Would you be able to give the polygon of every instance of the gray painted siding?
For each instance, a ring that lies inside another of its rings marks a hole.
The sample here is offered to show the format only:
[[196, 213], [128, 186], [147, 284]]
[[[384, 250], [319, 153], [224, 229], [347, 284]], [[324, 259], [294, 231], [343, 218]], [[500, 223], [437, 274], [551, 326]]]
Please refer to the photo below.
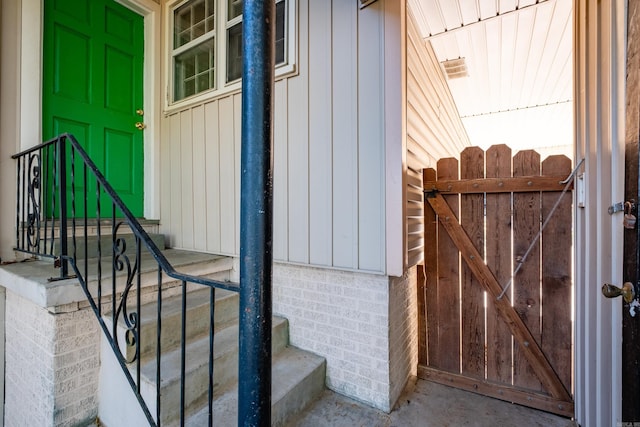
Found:
[[[298, 74], [276, 82], [274, 97], [274, 258], [280, 261], [379, 272], [385, 271], [384, 142], [384, 35], [383, 14], [385, 0], [381, 0], [361, 10], [356, 2], [337, 0], [324, 2], [298, 1]], [[161, 227], [173, 247], [233, 255], [239, 254], [239, 185], [241, 96], [237, 93], [171, 113], [163, 118], [161, 152], [163, 177], [161, 181]]]
[[422, 41], [412, 14], [408, 9], [407, 24], [407, 161], [406, 193], [407, 263], [410, 267], [422, 261], [424, 244], [423, 235], [423, 206], [421, 190], [422, 186], [422, 168], [435, 167], [438, 159], [446, 157], [459, 157], [459, 153], [470, 143], [449, 90], [446, 79], [429, 42]]

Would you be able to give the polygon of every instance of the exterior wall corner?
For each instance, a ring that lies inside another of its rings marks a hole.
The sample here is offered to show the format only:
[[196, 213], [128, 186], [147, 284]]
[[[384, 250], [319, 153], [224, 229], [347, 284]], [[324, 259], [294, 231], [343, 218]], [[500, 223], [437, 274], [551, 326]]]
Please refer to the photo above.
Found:
[[394, 407], [410, 379], [417, 376], [418, 350], [417, 275], [417, 265], [404, 272], [406, 273], [401, 277], [390, 277], [389, 325], [389, 355], [390, 391], [389, 395], [390, 403], [390, 409]]

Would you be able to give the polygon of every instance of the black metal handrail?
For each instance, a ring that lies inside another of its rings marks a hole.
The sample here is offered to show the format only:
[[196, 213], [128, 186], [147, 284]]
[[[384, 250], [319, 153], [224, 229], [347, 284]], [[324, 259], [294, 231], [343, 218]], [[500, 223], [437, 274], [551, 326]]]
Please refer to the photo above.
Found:
[[[185, 397], [186, 323], [187, 285], [194, 284], [210, 288], [209, 361], [209, 425], [212, 425], [214, 315], [216, 288], [238, 292], [239, 284], [180, 273], [174, 268], [108, 182], [76, 139], [71, 134], [64, 134], [13, 156], [17, 165], [16, 250], [42, 257], [54, 258], [56, 266], [60, 267], [60, 276], [54, 280], [77, 278], [151, 426], [161, 426], [161, 343], [162, 307], [164, 275], [180, 282], [182, 302], [180, 406], [180, 425], [185, 423]], [[152, 415], [141, 392], [141, 328], [142, 248], [150, 254], [157, 264], [157, 289], [156, 372], [156, 415]], [[106, 256], [111, 258], [111, 294], [106, 296], [103, 287], [103, 259], [101, 239], [101, 227], [110, 223], [112, 248]], [[91, 264], [88, 252], [88, 224], [97, 226], [97, 260]], [[119, 233], [125, 224], [129, 227], [135, 240], [134, 251], [128, 251], [127, 242]], [[117, 333], [119, 321], [126, 326], [124, 346], [130, 349], [124, 353]], [[101, 219], [103, 194], [107, 196], [109, 216]], [[103, 310], [111, 305], [111, 326], [104, 321]], [[78, 254], [78, 239], [84, 239], [83, 254]], [[89, 201], [95, 204], [95, 219], [89, 209]], [[68, 265], [72, 267], [75, 276], [69, 276]], [[134, 367], [135, 379], [128, 367]], [[79, 236], [78, 229], [84, 231]]]

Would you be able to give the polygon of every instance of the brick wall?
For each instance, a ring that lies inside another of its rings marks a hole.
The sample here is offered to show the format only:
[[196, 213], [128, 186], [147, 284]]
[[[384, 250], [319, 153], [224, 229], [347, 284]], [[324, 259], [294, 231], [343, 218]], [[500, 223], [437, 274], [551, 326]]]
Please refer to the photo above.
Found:
[[[331, 389], [386, 411], [390, 410], [402, 391], [409, 376], [415, 375], [417, 353], [415, 268], [399, 279], [386, 276], [280, 264], [274, 264], [274, 313], [289, 318], [291, 344], [327, 358], [327, 386]], [[92, 312], [87, 308], [79, 309], [77, 303], [59, 307], [54, 314], [7, 289], [6, 312], [6, 402], [5, 425], [72, 426], [93, 419], [97, 414], [97, 400], [100, 363], [100, 332]]]
[[413, 266], [404, 276], [399, 278], [391, 278], [389, 312], [390, 324], [390, 401], [392, 406], [400, 396], [409, 378], [417, 375], [418, 352], [417, 309], [417, 268], [422, 268]]
[[99, 329], [93, 313], [88, 309], [74, 310], [72, 305], [65, 307], [69, 312], [52, 313], [7, 290], [6, 297], [6, 388], [5, 426], [74, 426], [93, 419], [97, 414], [98, 373], [100, 364], [99, 347]]
[[289, 319], [291, 344], [327, 358], [327, 386], [334, 391], [349, 396], [388, 412], [403, 388], [409, 375], [415, 372], [417, 353], [415, 341], [415, 320], [411, 321], [405, 317], [415, 315], [415, 276], [413, 290], [409, 289], [409, 275], [392, 281], [386, 276], [280, 264], [275, 264], [273, 277], [274, 299], [273, 305], [274, 313]]

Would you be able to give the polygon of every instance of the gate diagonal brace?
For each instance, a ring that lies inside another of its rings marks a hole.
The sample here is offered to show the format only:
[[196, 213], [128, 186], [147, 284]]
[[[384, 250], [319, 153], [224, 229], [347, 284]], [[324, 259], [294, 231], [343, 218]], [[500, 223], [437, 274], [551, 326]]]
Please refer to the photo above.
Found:
[[527, 360], [543, 385], [554, 398], [566, 401], [571, 401], [571, 396], [564, 386], [537, 342], [507, 298], [498, 298], [503, 289], [493, 274], [458, 221], [455, 215], [441, 194], [436, 191], [425, 192], [425, 198], [438, 216], [439, 220], [460, 252], [474, 275], [493, 299], [496, 308], [516, 340], [520, 345]]

